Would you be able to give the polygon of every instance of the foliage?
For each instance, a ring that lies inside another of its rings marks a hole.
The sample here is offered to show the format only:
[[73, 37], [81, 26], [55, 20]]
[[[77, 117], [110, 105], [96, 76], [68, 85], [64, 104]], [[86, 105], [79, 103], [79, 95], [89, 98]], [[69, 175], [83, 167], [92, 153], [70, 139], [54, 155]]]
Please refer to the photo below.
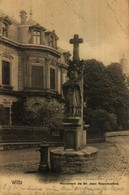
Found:
[[103, 132], [116, 130], [117, 126], [117, 122], [116, 117], [113, 113], [111, 114], [106, 111], [102, 109], [97, 109], [99, 110], [93, 110], [95, 111], [91, 110], [91, 111], [89, 115], [90, 115], [89, 122], [90, 120], [90, 127], [94, 130], [96, 130], [101, 129], [102, 131]]
[[8, 122], [6, 110], [3, 105], [0, 105], [0, 125], [6, 125]]
[[22, 124], [24, 125], [31, 126], [39, 126], [37, 123], [38, 118], [38, 114], [35, 112], [31, 110], [25, 110], [24, 112], [24, 116], [22, 120]]
[[108, 82], [110, 82], [110, 87], [108, 90], [108, 94], [107, 99], [108, 97], [108, 104], [105, 108], [107, 111], [112, 112], [117, 116], [118, 125], [122, 127], [124, 129], [126, 129], [128, 125], [129, 115], [129, 91], [126, 85], [125, 80], [125, 76], [122, 72], [120, 64], [116, 63], [112, 63], [111, 65], [107, 66], [106, 73]]
[[44, 103], [42, 107], [38, 110], [38, 120], [37, 122], [41, 124], [39, 125], [41, 125], [48, 128], [51, 132], [54, 131], [58, 131], [56, 130], [62, 129], [62, 125], [63, 117], [61, 110], [54, 105], [48, 103]]
[[24, 120], [25, 111], [24, 102], [21, 100], [20, 100], [16, 102], [13, 102], [12, 107], [12, 124], [15, 125], [23, 125], [23, 118]]
[[21, 125], [34, 126], [45, 127], [49, 129], [51, 133], [53, 131], [57, 131], [61, 129], [62, 129], [62, 124], [63, 116], [60, 109], [56, 107], [56, 106], [46, 102], [42, 104], [42, 106], [38, 109], [34, 110], [30, 109], [26, 109], [20, 101], [13, 105], [13, 111], [12, 115], [15, 120], [13, 120], [13, 124], [17, 125]]
[[104, 92], [105, 94], [104, 79], [104, 75], [105, 67], [102, 63], [97, 61], [93, 59], [94, 60], [87, 60], [85, 64], [84, 75], [84, 101], [88, 102], [87, 103], [88, 108], [95, 109], [102, 107], [103, 98]]
[[106, 67], [102, 63], [95, 60], [87, 60], [85, 64], [84, 81], [84, 99], [87, 103], [87, 108], [93, 110], [97, 110], [101, 109], [106, 111], [111, 114], [114, 114], [117, 118], [117, 124], [123, 128], [123, 129], [127, 128], [128, 124], [129, 116], [129, 91], [125, 83], [125, 76], [122, 72], [120, 64], [116, 63], [113, 63]]

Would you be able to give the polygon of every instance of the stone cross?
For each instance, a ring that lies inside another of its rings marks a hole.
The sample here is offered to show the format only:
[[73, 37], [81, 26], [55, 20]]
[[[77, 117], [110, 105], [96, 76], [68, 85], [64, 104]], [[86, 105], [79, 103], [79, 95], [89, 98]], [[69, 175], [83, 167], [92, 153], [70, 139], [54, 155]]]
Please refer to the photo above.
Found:
[[68, 74], [69, 80], [65, 83], [63, 85], [63, 92], [65, 100], [65, 113], [63, 122], [64, 128], [64, 148], [65, 150], [69, 149], [80, 150], [85, 144], [86, 146], [86, 131], [84, 131], [83, 126], [84, 126], [83, 119], [83, 78], [84, 62], [79, 60], [79, 43], [83, 43], [83, 39], [80, 39], [78, 35], [76, 33], [73, 40], [72, 38], [69, 43], [73, 44], [73, 59], [74, 60], [69, 63]]
[[74, 62], [78, 62], [80, 60], [79, 55], [79, 44], [82, 43], [83, 43], [83, 39], [78, 37], [80, 36], [77, 34], [75, 34], [73, 39], [70, 39], [70, 44], [73, 44], [73, 60]]

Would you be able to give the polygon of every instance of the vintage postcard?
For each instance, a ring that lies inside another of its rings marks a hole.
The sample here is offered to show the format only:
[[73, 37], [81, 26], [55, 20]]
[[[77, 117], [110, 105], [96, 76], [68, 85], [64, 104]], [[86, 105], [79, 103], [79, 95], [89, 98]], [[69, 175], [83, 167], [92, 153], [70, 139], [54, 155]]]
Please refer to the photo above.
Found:
[[0, 0], [0, 195], [84, 195], [129, 195], [129, 83], [129, 0], [15, 0]]

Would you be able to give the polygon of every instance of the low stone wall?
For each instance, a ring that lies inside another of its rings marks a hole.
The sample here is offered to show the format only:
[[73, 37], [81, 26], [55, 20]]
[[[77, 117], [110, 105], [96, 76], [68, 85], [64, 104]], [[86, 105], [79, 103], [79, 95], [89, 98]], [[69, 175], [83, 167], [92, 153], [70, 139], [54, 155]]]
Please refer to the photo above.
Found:
[[91, 147], [87, 147], [81, 150], [77, 151], [71, 150], [73, 149], [66, 150], [65, 151], [63, 147], [59, 147], [61, 148], [58, 148], [51, 150], [50, 155], [51, 167], [51, 171], [58, 173], [66, 173], [68, 174], [92, 172], [94, 169], [95, 171], [95, 163], [97, 158], [97, 154], [98, 150], [95, 148]]
[[10, 127], [1, 127], [0, 130], [0, 143], [4, 143], [19, 142], [41, 142], [45, 139], [46, 141], [51, 142], [55, 141], [56, 142], [61, 141], [61, 137], [60, 136], [55, 134], [56, 135], [50, 135], [49, 130], [45, 128], [41, 127], [35, 127], [19, 126], [12, 126]]
[[13, 150], [30, 149], [33, 148], [37, 149], [35, 148], [39, 149], [39, 148], [42, 143], [43, 142], [19, 142], [17, 143], [0, 143], [0, 151]]
[[88, 129], [87, 127], [87, 143], [102, 142], [106, 141], [105, 140], [105, 132], [104, 132], [99, 129], [93, 130], [93, 129], [89, 127]]

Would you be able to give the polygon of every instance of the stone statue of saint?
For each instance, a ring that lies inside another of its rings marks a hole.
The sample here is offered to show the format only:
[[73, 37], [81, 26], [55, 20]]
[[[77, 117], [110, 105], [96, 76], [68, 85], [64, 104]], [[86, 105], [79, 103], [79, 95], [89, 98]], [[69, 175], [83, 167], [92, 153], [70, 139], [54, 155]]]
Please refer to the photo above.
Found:
[[65, 114], [71, 116], [81, 116], [81, 112], [82, 96], [81, 92], [82, 80], [82, 75], [80, 69], [74, 64], [73, 64], [69, 66], [70, 68], [68, 70], [68, 74], [69, 80], [65, 83], [63, 85], [63, 92], [65, 100]]

